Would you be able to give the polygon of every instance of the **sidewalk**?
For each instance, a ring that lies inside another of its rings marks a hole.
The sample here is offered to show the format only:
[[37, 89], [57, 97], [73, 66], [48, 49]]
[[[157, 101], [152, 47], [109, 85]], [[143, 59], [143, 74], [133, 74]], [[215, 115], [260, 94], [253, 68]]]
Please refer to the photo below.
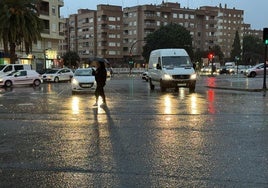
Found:
[[[225, 75], [205, 76], [202, 75], [198, 78], [204, 81], [202, 82], [205, 83], [205, 87], [217, 89], [234, 90], [241, 91], [258, 92], [263, 91], [263, 77], [253, 78], [248, 78], [241, 74], [238, 75]], [[266, 80], [266, 84], [267, 86], [267, 82]]]

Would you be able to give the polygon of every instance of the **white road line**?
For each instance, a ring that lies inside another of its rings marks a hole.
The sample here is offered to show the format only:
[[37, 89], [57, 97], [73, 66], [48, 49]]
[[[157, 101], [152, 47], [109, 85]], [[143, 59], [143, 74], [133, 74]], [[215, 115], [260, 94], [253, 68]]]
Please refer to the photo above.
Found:
[[34, 104], [32, 103], [20, 103], [22, 104], [18, 104], [18, 106], [30, 106]]

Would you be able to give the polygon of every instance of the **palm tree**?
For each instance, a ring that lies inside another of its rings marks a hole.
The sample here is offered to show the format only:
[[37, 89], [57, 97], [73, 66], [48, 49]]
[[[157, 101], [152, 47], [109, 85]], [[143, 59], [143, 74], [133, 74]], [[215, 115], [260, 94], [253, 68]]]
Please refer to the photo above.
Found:
[[[5, 53], [9, 52], [10, 57], [11, 63], [15, 63], [16, 57], [15, 49], [17, 45], [24, 45], [26, 54], [32, 51], [32, 43], [36, 43], [38, 39], [41, 39], [41, 32], [43, 28], [43, 23], [38, 14], [38, 10], [39, 0], [0, 0], [0, 13], [1, 11], [0, 20], [0, 40], [2, 39], [3, 44]], [[8, 44], [9, 46], [9, 50], [8, 52]]]

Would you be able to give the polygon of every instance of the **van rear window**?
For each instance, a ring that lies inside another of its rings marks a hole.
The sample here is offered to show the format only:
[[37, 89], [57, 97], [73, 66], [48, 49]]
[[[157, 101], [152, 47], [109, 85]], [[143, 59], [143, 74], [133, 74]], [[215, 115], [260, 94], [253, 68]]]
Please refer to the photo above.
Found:
[[16, 71], [19, 70], [23, 70], [23, 65], [15, 65], [14, 68]]

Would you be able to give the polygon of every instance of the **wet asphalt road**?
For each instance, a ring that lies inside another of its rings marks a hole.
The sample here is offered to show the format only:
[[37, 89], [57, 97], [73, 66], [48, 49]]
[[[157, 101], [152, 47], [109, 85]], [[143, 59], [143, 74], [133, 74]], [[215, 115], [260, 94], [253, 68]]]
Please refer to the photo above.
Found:
[[[213, 89], [204, 87], [209, 81], [207, 77], [198, 78], [196, 93], [189, 93], [187, 89], [181, 89], [177, 92], [169, 91], [162, 93], [157, 88], [153, 92], [149, 90], [148, 84], [139, 77], [116, 77], [107, 82], [106, 91], [108, 108], [93, 108], [94, 98], [92, 93], [76, 95], [71, 94], [70, 83], [44, 84], [40, 88], [24, 87], [16, 87], [11, 90], [0, 89], [0, 187], [127, 187], [268, 187], [268, 97], [263, 97], [261, 92], [253, 92]], [[218, 77], [215, 79], [228, 79]]]

